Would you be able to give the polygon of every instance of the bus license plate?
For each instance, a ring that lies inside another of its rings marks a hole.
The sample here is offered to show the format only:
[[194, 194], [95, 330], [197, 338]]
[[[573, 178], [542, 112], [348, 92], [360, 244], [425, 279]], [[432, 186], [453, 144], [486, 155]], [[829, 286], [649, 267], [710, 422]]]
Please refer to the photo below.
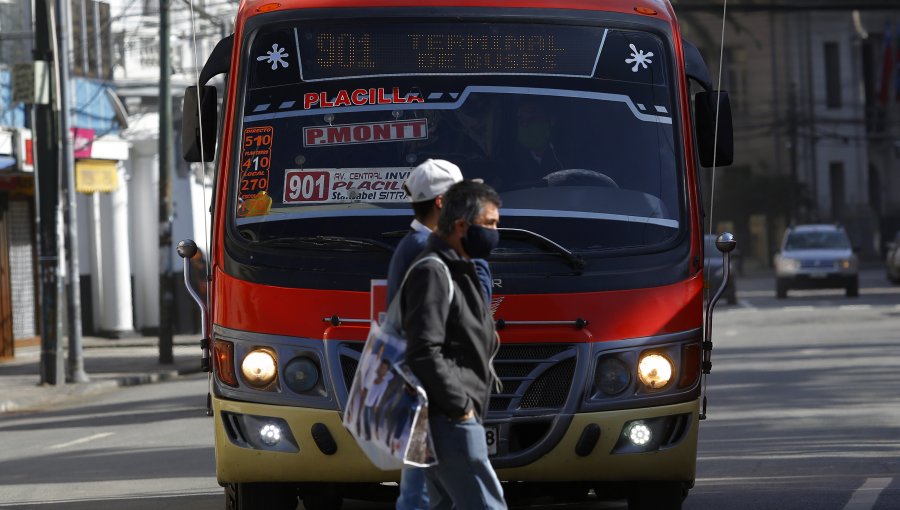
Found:
[[488, 454], [489, 456], [496, 455], [498, 450], [499, 434], [499, 430], [497, 426], [485, 425], [485, 431], [487, 447]]

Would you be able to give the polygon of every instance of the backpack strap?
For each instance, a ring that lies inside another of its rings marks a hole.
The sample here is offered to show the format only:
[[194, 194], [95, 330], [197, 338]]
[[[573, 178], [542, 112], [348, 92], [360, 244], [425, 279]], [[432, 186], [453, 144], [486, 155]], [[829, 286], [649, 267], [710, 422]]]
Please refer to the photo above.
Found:
[[430, 255], [419, 259], [412, 263], [408, 269], [399, 287], [398, 296], [402, 294], [405, 283], [410, 273], [414, 267], [427, 260], [436, 260], [443, 269], [449, 284], [449, 293], [448, 302], [452, 302], [455, 291], [451, 274], [449, 268], [443, 260], [438, 256], [434, 255]]
[[444, 270], [446, 276], [449, 284], [449, 302], [452, 303], [455, 291], [451, 274], [449, 268], [441, 258], [435, 255], [430, 255], [414, 261], [407, 270], [396, 294], [388, 305], [383, 321], [379, 321], [382, 327], [395, 331], [398, 336], [402, 336], [401, 328], [402, 300], [403, 288], [408, 277], [413, 268], [424, 261], [432, 259], [436, 260]]

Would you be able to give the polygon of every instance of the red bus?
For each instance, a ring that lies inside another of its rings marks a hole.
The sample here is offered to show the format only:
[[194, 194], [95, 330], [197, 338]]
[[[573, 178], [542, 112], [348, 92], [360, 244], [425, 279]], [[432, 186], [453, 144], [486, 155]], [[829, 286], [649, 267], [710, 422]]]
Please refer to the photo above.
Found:
[[[704, 343], [703, 246], [699, 167], [730, 164], [732, 138], [726, 93], [715, 91], [699, 52], [682, 38], [672, 7], [664, 0], [473, 1], [469, 0], [254, 0], [241, 2], [232, 35], [220, 42], [185, 97], [183, 144], [186, 160], [212, 162], [215, 174], [208, 311], [203, 320], [211, 345], [211, 409], [215, 423], [216, 471], [230, 508], [294, 508], [300, 498], [307, 509], [340, 508], [343, 498], [388, 497], [399, 474], [374, 469], [341, 424], [341, 413], [371, 318], [370, 280], [384, 278], [393, 247], [407, 230], [413, 213], [400, 186], [411, 169], [429, 157], [459, 164], [466, 178], [483, 178], [503, 197], [501, 244], [489, 261], [495, 278], [493, 307], [502, 345], [494, 364], [504, 388], [492, 396], [485, 422], [493, 462], [509, 495], [549, 494], [568, 500], [589, 496], [627, 497], [632, 508], [678, 508], [694, 481], [701, 405], [701, 376], [711, 343]], [[211, 77], [227, 73], [225, 90], [206, 85]]]

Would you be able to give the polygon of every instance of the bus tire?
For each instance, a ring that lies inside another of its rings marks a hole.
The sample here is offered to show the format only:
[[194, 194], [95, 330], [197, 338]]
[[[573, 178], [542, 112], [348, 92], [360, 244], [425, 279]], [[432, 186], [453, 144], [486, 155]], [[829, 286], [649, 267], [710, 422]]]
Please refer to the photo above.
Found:
[[315, 484], [317, 485], [306, 486], [302, 488], [301, 493], [302, 502], [305, 510], [341, 510], [343, 503], [343, 498], [339, 493], [336, 487], [330, 484]]
[[639, 488], [635, 488], [628, 497], [628, 510], [681, 510], [683, 501], [686, 498], [688, 490], [684, 484], [676, 482], [662, 482], [645, 485]]
[[238, 483], [225, 485], [225, 510], [295, 510], [298, 505], [298, 498], [296, 488], [289, 485], [270, 483]]

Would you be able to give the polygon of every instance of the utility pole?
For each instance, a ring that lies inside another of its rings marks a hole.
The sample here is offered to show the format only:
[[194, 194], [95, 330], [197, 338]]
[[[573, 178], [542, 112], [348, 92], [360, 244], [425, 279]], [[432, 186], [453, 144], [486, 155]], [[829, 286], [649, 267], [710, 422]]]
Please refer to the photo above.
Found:
[[57, 54], [64, 57], [55, 59], [58, 69], [59, 83], [57, 87], [60, 107], [59, 116], [59, 150], [60, 172], [66, 194], [66, 200], [63, 207], [68, 281], [66, 287], [67, 301], [68, 337], [67, 382], [86, 383], [89, 379], [85, 372], [83, 359], [80, 291], [80, 272], [78, 254], [78, 246], [74, 156], [70, 133], [69, 82], [69, 47], [67, 34], [71, 33], [70, 27], [69, 0], [56, 0], [56, 13]]
[[172, 217], [173, 211], [171, 182], [173, 177], [172, 106], [170, 77], [169, 0], [159, 0], [160, 16], [160, 58], [159, 115], [159, 244], [160, 254], [159, 315], [159, 364], [174, 364], [173, 348], [174, 284], [172, 256]]
[[789, 92], [788, 101], [788, 129], [790, 144], [790, 151], [789, 151], [791, 175], [791, 201], [790, 208], [791, 214], [790, 223], [799, 222], [805, 218], [799, 212], [801, 209], [798, 194], [800, 190], [800, 184], [798, 178], [798, 162], [797, 158], [798, 150], [797, 146], [799, 142], [798, 131], [796, 83], [791, 81]]
[[34, 144], [37, 214], [41, 317], [41, 337], [40, 380], [41, 384], [57, 385], [62, 381], [63, 361], [60, 339], [61, 319], [59, 312], [60, 298], [62, 294], [62, 282], [60, 278], [59, 243], [59, 207], [60, 199], [59, 158], [54, 110], [59, 110], [58, 102], [59, 80], [52, 80], [50, 71], [54, 60], [53, 13], [49, 0], [35, 0], [34, 5], [34, 40], [35, 80], [50, 80], [50, 98], [36, 97], [32, 109], [32, 123], [34, 131]]

